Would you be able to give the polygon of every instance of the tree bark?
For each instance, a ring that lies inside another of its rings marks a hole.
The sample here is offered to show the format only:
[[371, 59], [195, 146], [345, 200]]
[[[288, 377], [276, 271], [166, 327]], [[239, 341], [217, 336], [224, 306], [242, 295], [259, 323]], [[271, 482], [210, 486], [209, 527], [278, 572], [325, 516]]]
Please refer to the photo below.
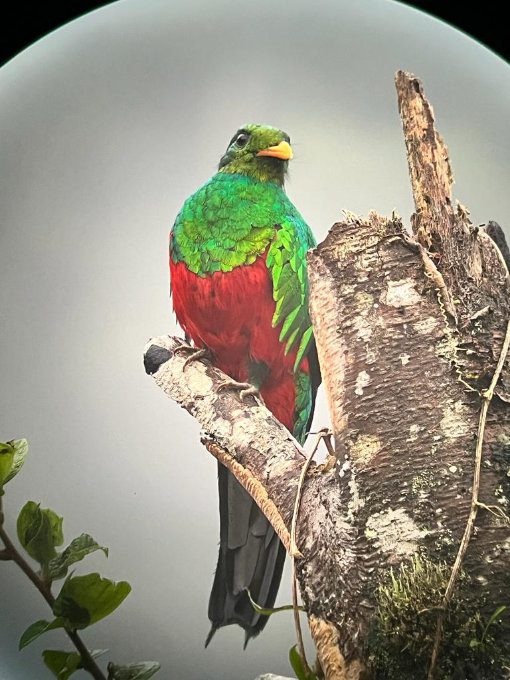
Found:
[[[303, 557], [295, 562], [299, 585], [326, 678], [503, 678], [510, 663], [508, 610], [489, 623], [492, 613], [510, 601], [510, 371], [508, 359], [499, 365], [510, 318], [510, 280], [504, 250], [485, 229], [471, 225], [466, 208], [451, 203], [452, 176], [446, 146], [435, 129], [432, 110], [416, 77], [399, 71], [396, 82], [416, 209], [410, 235], [396, 216], [386, 219], [372, 213], [365, 221], [354, 216], [333, 226], [325, 240], [309, 254], [310, 308], [335, 439], [336, 462], [333, 469], [313, 468], [305, 481], [296, 541]], [[207, 448], [230, 469], [264, 510], [287, 548], [298, 479], [304, 460], [301, 448], [262, 405], [241, 403], [235, 395], [214, 390], [223, 375], [208, 363], [196, 361], [183, 368], [185, 357], [174, 353], [178, 341], [164, 336], [151, 341], [146, 350], [146, 367], [161, 387], [201, 422]], [[498, 369], [502, 371], [494, 391], [486, 391]], [[489, 413], [480, 427], [481, 410]]]

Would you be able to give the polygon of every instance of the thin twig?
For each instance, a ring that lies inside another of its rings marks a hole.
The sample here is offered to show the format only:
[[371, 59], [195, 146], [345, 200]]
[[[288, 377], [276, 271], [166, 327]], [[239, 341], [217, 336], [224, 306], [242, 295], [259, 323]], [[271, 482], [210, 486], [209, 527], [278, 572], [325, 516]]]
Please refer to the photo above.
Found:
[[484, 509], [492, 514], [499, 519], [503, 519], [506, 523], [510, 524], [510, 517], [503, 511], [501, 507], [494, 505], [488, 505], [482, 502], [478, 502], [477, 504], [480, 508]]
[[295, 558], [292, 556], [292, 572], [291, 576], [293, 613], [298, 649], [303, 665], [306, 674], [309, 675], [311, 671], [306, 657], [301, 626], [299, 613], [297, 587], [297, 580], [295, 564]]
[[0, 528], [0, 538], [4, 544], [6, 553], [12, 561], [14, 561], [39, 591], [51, 608], [53, 607], [55, 600], [46, 584], [42, 580], [30, 566], [18, 551], [10, 539], [2, 525]]
[[476, 445], [473, 483], [471, 505], [465, 529], [443, 599], [443, 611], [438, 616], [430, 665], [428, 673], [428, 680], [434, 680], [435, 672], [440, 646], [444, 621], [444, 613], [451, 599], [462, 564], [465, 555], [472, 535], [479, 505], [478, 498], [480, 483], [483, 441], [488, 410], [497, 384], [506, 359], [510, 344], [510, 319], [507, 325], [505, 337], [496, 368], [492, 379], [489, 388], [482, 393], [482, 404], [480, 414]]
[[300, 609], [298, 605], [297, 580], [295, 562], [296, 558], [302, 558], [303, 556], [297, 547], [296, 540], [296, 530], [303, 485], [309, 467], [321, 441], [326, 440], [330, 434], [329, 429], [325, 428], [317, 432], [317, 439], [301, 470], [294, 507], [291, 528], [290, 554], [292, 561], [292, 599], [294, 619], [298, 649], [306, 674], [312, 674], [306, 658], [299, 613]]
[[[299, 476], [297, 491], [293, 511], [293, 515], [291, 524], [290, 545], [290, 556], [293, 558], [297, 557], [299, 558], [303, 556], [297, 547], [296, 540], [296, 530], [302, 493], [302, 489], [306, 475], [320, 443], [323, 439], [327, 441], [330, 434], [329, 428], [323, 428], [317, 432], [317, 438], [311, 453], [307, 455], [305, 463], [302, 467], [300, 477]], [[328, 445], [328, 452], [330, 448]]]
[[[52, 595], [49, 585], [44, 582], [23, 557], [17, 549], [6, 532], [3, 523], [2, 498], [0, 495], [0, 537], [6, 549], [2, 551], [3, 559], [9, 559], [16, 563], [33, 584], [37, 588], [52, 610], [56, 599]], [[78, 631], [64, 628], [66, 633], [73, 643], [80, 655], [83, 669], [87, 671], [97, 680], [106, 680], [106, 677], [91, 655], [89, 651], [77, 632]]]

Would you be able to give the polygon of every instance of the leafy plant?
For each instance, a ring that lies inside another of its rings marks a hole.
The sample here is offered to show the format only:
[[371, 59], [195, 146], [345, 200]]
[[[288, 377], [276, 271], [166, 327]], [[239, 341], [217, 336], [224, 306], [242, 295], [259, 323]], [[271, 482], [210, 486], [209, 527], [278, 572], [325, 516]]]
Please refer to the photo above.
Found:
[[[48, 508], [42, 508], [35, 501], [28, 501], [21, 510], [17, 519], [17, 533], [19, 542], [28, 555], [39, 565], [38, 571], [34, 570], [16, 547], [5, 530], [2, 503], [5, 485], [17, 475], [24, 463], [28, 450], [27, 440], [22, 439], [0, 443], [0, 539], [5, 547], [0, 552], [0, 560], [15, 562], [36, 587], [49, 605], [54, 616], [53, 620], [39, 620], [31, 624], [21, 636], [19, 644], [20, 650], [50, 630], [62, 628], [73, 643], [77, 651], [45, 650], [42, 655], [45, 664], [58, 680], [67, 680], [76, 670], [85, 669], [97, 680], [147, 680], [159, 670], [159, 664], [152, 661], [126, 665], [108, 663], [106, 676], [95, 660], [108, 650], [88, 650], [78, 633], [114, 612], [131, 591], [131, 586], [125, 581], [114, 582], [95, 573], [76, 576], [72, 573], [68, 574], [69, 568], [95, 551], [102, 551], [108, 558], [108, 549], [100, 545], [88, 534], [81, 534], [59, 553], [58, 548], [64, 543], [63, 518]], [[58, 595], [54, 596], [51, 589], [54, 581], [65, 578]]]
[[505, 605], [501, 605], [495, 610], [489, 618], [487, 622], [483, 625], [480, 638], [476, 637], [470, 640], [470, 647], [473, 649], [480, 648], [484, 648], [487, 644], [489, 640], [489, 630], [491, 626], [499, 621], [502, 615], [507, 608]]
[[289, 651], [289, 661], [292, 668], [296, 674], [297, 680], [318, 680], [318, 676], [312, 671], [306, 667], [296, 645], [294, 645]]
[[[425, 678], [427, 674], [434, 641], [438, 610], [442, 607], [443, 597], [452, 569], [445, 563], [436, 563], [423, 556], [415, 555], [411, 561], [401, 564], [397, 570], [390, 570], [388, 576], [378, 587], [376, 593], [378, 607], [374, 616], [368, 640], [368, 649], [376, 677], [386, 680], [400, 679], [404, 677]], [[456, 594], [445, 611], [442, 635], [444, 640], [443, 651], [438, 661], [438, 676], [445, 680], [466, 676], [465, 668], [473, 668], [473, 676], [493, 680], [501, 678], [501, 668], [509, 664], [510, 656], [501, 619], [506, 607], [499, 606], [486, 622], [482, 614], [489, 606], [477, 593], [467, 573], [461, 571]]]

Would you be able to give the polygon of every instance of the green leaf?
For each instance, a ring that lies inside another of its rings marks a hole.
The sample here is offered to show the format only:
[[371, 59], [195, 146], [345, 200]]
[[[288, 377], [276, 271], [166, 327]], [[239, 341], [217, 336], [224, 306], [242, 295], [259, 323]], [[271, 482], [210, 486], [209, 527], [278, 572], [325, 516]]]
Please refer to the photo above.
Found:
[[61, 590], [54, 603], [53, 611], [56, 616], [62, 617], [68, 627], [75, 629], [81, 629], [98, 621], [112, 613], [122, 602], [131, 590], [131, 585], [123, 580], [117, 583], [102, 577], [97, 573], [87, 574], [88, 575], [67, 578], [63, 585]]
[[43, 659], [45, 664], [54, 674], [59, 680], [66, 680], [77, 670], [81, 667], [81, 655], [76, 652], [70, 652], [55, 650], [45, 650], [43, 653]]
[[61, 618], [57, 618], [50, 622], [43, 620], [39, 620], [30, 625], [21, 636], [19, 643], [19, 650], [21, 650], [44, 633], [50, 630], [64, 627], [64, 623]]
[[93, 552], [101, 549], [108, 558], [108, 549], [100, 545], [89, 535], [85, 533], [74, 539], [66, 549], [60, 554], [55, 557], [49, 562], [48, 569], [48, 575], [53, 580], [59, 579], [65, 577], [70, 566], [75, 563], [81, 561], [84, 557]]
[[500, 618], [501, 614], [507, 609], [507, 605], [500, 605], [494, 612], [489, 619], [486, 625], [487, 630], [496, 620]]
[[[43, 660], [46, 665], [55, 675], [60, 680], [66, 680], [77, 670], [83, 668], [82, 658], [80, 654], [76, 652], [71, 652], [56, 650], [45, 650], [43, 653]], [[94, 650], [90, 652], [92, 658], [96, 658], [108, 650]]]
[[0, 489], [7, 480], [12, 470], [14, 457], [14, 448], [11, 444], [7, 443], [0, 443]]
[[490, 626], [496, 622], [500, 618], [502, 613], [507, 609], [507, 605], [501, 605], [495, 610], [487, 622], [484, 628], [481, 640], [483, 642]]
[[31, 557], [42, 565], [46, 565], [56, 554], [55, 546], [61, 545], [63, 541], [62, 525], [63, 519], [49, 509], [43, 509], [33, 501], [28, 501], [21, 510], [17, 522], [17, 532], [19, 541]]
[[318, 680], [317, 675], [311, 671], [308, 671], [298, 650], [296, 644], [289, 651], [289, 658], [290, 664], [296, 674], [298, 680]]
[[292, 668], [296, 674], [298, 680], [308, 680], [308, 675], [305, 670], [303, 662], [296, 645], [294, 645], [289, 651], [289, 658], [290, 664]]
[[[264, 608], [257, 604], [252, 598], [250, 593], [248, 589], [246, 589], [247, 595], [252, 606], [256, 613], [266, 616], [270, 616], [274, 614], [279, 612], [293, 610], [293, 605], [284, 605], [279, 607], [273, 608]], [[298, 605], [297, 610], [301, 611], [305, 611], [304, 607]]]
[[110, 662], [107, 667], [108, 673], [108, 680], [147, 680], [153, 676], [160, 668], [160, 664], [153, 661], [148, 661], [126, 665], [117, 665]]
[[6, 483], [16, 476], [23, 465], [26, 457], [28, 453], [28, 443], [26, 439], [22, 439], [18, 440], [10, 440], [7, 444], [11, 445], [14, 449], [14, 455], [11, 470], [7, 477], [3, 483]]

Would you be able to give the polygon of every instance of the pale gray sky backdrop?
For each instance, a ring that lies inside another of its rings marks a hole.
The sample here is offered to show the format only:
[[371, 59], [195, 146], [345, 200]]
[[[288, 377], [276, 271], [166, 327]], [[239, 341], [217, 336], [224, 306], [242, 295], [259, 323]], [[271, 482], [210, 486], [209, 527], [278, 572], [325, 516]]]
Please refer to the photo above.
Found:
[[[412, 202], [393, 82], [394, 71], [403, 67], [422, 78], [452, 156], [456, 196], [471, 209], [475, 223], [494, 219], [508, 225], [510, 216], [510, 69], [502, 60], [456, 30], [392, 0], [293, 0], [230, 0], [206, 1], [124, 0], [98, 10], [47, 36], [0, 69], [0, 438], [28, 437], [32, 450], [22, 475], [9, 486], [6, 501], [7, 523], [13, 532], [15, 514], [29, 497], [63, 514], [67, 540], [85, 530], [111, 549], [110, 559], [94, 558], [84, 568], [133, 583], [133, 591], [119, 611], [84, 634], [90, 647], [108, 647], [117, 661], [157, 658], [164, 666], [158, 678], [250, 680], [263, 670], [290, 674], [286, 656], [294, 638], [291, 615], [281, 614], [242, 652], [242, 631], [232, 628], [219, 632], [208, 650], [202, 647], [208, 630], [207, 603], [216, 560], [218, 533], [215, 462], [200, 446], [198, 429], [191, 418], [163, 395], [143, 371], [141, 354], [148, 336], [176, 331], [168, 300], [167, 233], [184, 199], [211, 175], [233, 132], [244, 122], [266, 122], [289, 132], [295, 151], [288, 184], [288, 193], [321, 240], [344, 208], [365, 215], [371, 208], [388, 215], [394, 207], [408, 223]], [[18, 654], [16, 641], [29, 622], [49, 616], [44, 602], [11, 564], [0, 562], [0, 680], [44, 680], [50, 677], [39, 660], [42, 648], [67, 646], [61, 633], [55, 632]], [[280, 602], [291, 601], [288, 574], [280, 592]], [[322, 405], [318, 422], [328, 420]]]

